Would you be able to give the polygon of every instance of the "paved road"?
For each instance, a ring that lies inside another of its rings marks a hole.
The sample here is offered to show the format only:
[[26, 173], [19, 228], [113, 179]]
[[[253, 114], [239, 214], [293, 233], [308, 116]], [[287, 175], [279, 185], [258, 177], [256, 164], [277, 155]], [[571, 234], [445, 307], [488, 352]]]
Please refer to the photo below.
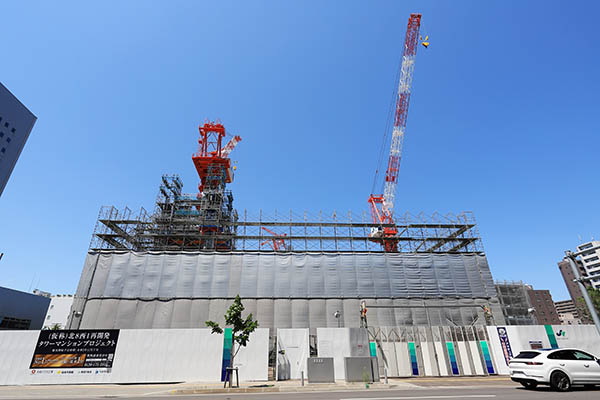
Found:
[[[566, 395], [543, 388], [534, 391], [513, 387], [496, 387], [481, 388], [433, 388], [393, 390], [382, 390], [330, 392], [276, 393], [246, 394], [231, 394], [217, 395], [213, 394], [199, 395], [189, 395], [185, 398], [193, 398], [201, 400], [208, 399], [224, 400], [228, 399], [235, 400], [257, 400], [261, 399], [273, 400], [277, 399], [292, 400], [413, 400], [485, 400], [494, 399], [501, 400], [542, 399], [546, 400], [559, 399], [565, 399]], [[568, 399], [585, 399], [600, 398], [600, 389], [589, 390], [579, 389], [568, 394]], [[167, 399], [173, 400], [173, 396], [160, 398]]]
[[[401, 389], [340, 391], [271, 393], [243, 394], [245, 393], [175, 395], [152, 392], [146, 392], [146, 394], [132, 393], [107, 393], [103, 395], [97, 392], [90, 396], [84, 394], [56, 397], [56, 399], [95, 399], [122, 398], [130, 400], [173, 400], [180, 399], [184, 400], [193, 399], [203, 400], [207, 399], [226, 400], [257, 400], [261, 399], [274, 400], [278, 399], [291, 400], [443, 400], [461, 399], [466, 400], [506, 399], [511, 400], [529, 399], [533, 400], [540, 399], [548, 400], [557, 399], [585, 399], [600, 398], [600, 388], [590, 389], [578, 388], [567, 394], [554, 392], [548, 388], [539, 388], [535, 390], [526, 390], [514, 385], [501, 384], [474, 386], [447, 386], [408, 388]], [[42, 398], [29, 396], [5, 397], [0, 394], [0, 399], [11, 399]]]

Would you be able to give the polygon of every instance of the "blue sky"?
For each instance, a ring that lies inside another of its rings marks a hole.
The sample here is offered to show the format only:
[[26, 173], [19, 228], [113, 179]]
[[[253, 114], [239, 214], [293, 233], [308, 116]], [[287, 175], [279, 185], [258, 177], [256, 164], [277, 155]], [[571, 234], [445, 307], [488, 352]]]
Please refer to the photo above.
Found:
[[27, 291], [32, 285], [56, 293], [74, 293], [100, 205], [152, 209], [161, 174], [179, 173], [188, 192], [194, 192], [198, 181], [190, 156], [197, 147], [197, 125], [208, 119], [220, 119], [231, 132], [244, 138], [232, 155], [239, 165], [233, 185], [236, 209], [273, 211], [366, 210], [410, 11], [423, 13], [424, 32], [430, 35], [431, 47], [418, 51], [396, 206], [396, 211], [455, 213], [465, 210], [474, 211], [495, 279], [523, 280], [540, 289], [551, 289], [556, 301], [568, 296], [556, 265], [565, 249], [574, 248], [581, 240], [600, 237], [598, 199], [600, 56], [597, 2], [521, 1], [392, 1], [112, 2], [18, 2], [3, 3], [1, 81], [39, 118], [0, 201], [0, 285]]

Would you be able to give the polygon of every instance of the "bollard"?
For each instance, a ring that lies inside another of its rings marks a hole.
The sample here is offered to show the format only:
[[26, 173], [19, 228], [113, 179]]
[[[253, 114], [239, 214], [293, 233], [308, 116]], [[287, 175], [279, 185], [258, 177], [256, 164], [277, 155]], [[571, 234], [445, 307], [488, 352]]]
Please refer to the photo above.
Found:
[[387, 367], [384, 367], [384, 382], [387, 386], [388, 383], [388, 380]]
[[301, 386], [304, 386], [304, 371], [301, 371]]

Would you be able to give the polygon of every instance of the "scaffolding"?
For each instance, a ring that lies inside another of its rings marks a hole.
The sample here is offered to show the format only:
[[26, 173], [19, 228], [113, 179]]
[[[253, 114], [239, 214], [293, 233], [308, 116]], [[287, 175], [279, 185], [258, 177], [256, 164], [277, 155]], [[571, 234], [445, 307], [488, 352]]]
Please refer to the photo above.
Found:
[[531, 286], [526, 284], [521, 281], [497, 281], [495, 286], [503, 313], [508, 325], [535, 325], [537, 321], [534, 315], [534, 310], [527, 291], [532, 290]]
[[[366, 212], [358, 213], [319, 212], [315, 214], [287, 212], [266, 213], [261, 210], [254, 214], [245, 210], [239, 214], [233, 207], [233, 195], [226, 190], [222, 168], [214, 168], [209, 171], [207, 181], [214, 184], [205, 184], [201, 194], [182, 194], [183, 183], [177, 175], [163, 175], [157, 196], [155, 211], [151, 215], [143, 208], [135, 214], [128, 208], [119, 210], [112, 206], [101, 207], [89, 250], [116, 249], [140, 251], [216, 251], [271, 252], [383, 252], [384, 236], [374, 240], [374, 232], [382, 231], [389, 225], [373, 223]], [[407, 213], [396, 217], [397, 236], [388, 239], [398, 241], [398, 251], [416, 253], [468, 253], [483, 254], [484, 252], [474, 216], [471, 212], [444, 215], [437, 212], [431, 215]], [[281, 245], [273, 246], [274, 241]]]

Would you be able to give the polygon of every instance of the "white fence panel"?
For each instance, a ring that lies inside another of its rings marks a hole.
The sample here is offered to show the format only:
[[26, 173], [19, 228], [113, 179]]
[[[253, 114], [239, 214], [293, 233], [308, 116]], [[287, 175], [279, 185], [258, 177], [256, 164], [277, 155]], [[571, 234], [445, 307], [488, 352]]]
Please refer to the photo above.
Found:
[[309, 329], [277, 329], [277, 380], [297, 379], [301, 379], [301, 372], [304, 371], [304, 376], [307, 377], [307, 359], [310, 355], [309, 344]]
[[268, 381], [268, 363], [269, 341], [269, 329], [264, 328], [260, 328], [251, 334], [247, 346], [241, 348], [235, 357], [234, 362], [234, 366], [239, 368], [239, 377], [241, 381]]

